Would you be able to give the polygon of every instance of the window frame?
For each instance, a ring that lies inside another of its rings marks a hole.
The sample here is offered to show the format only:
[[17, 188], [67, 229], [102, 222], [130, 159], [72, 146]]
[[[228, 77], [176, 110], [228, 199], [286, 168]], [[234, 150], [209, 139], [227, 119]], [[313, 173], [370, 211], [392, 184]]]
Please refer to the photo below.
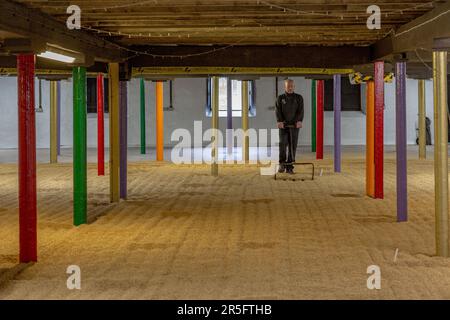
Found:
[[[254, 80], [249, 81], [249, 112], [248, 117], [255, 117], [256, 115], [255, 97], [256, 91], [256, 85]], [[205, 113], [207, 117], [212, 117], [212, 78], [208, 77], [206, 80], [206, 102]], [[222, 78], [226, 78], [227, 82], [227, 105], [230, 100], [232, 104], [232, 92], [229, 88], [229, 85], [232, 84], [232, 81], [241, 81], [239, 80], [234, 80], [229, 77], [219, 77]], [[224, 110], [219, 110], [219, 114], [219, 118], [227, 118], [228, 114], [223, 115]], [[232, 112], [243, 111], [241, 106], [239, 110], [232, 107]], [[242, 112], [239, 116], [232, 115], [233, 118], [242, 118]], [[222, 116], [220, 113], [222, 111]]]

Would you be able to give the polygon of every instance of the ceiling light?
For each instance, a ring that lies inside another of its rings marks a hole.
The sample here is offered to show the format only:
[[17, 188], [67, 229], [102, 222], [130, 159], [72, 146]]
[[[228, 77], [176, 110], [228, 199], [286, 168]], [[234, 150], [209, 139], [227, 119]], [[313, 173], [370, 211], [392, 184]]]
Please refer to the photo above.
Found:
[[57, 61], [70, 64], [74, 62], [75, 60], [75, 58], [73, 57], [57, 53], [51, 51], [47, 51], [45, 52], [37, 55], [40, 57]]

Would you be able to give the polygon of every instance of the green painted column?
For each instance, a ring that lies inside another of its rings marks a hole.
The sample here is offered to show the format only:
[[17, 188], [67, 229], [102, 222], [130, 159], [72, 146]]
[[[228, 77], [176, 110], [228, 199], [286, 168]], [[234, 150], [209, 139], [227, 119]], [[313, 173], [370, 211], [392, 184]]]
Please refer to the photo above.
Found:
[[316, 152], [316, 91], [316, 80], [312, 80], [311, 93], [311, 142], [312, 152]]
[[87, 223], [87, 118], [86, 95], [86, 67], [74, 67], [73, 70], [73, 189], [74, 195], [73, 203], [74, 207], [73, 220], [75, 226]]
[[140, 120], [141, 140], [141, 154], [146, 154], [146, 129], [145, 108], [145, 80], [141, 77], [140, 84]]

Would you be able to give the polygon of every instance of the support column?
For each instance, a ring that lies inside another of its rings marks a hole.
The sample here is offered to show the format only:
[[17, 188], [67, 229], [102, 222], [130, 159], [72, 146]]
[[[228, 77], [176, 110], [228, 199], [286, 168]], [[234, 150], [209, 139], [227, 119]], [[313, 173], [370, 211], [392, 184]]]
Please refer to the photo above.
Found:
[[119, 185], [120, 173], [120, 141], [119, 104], [119, 63], [109, 63], [109, 90], [110, 128], [110, 179], [110, 202], [120, 202], [120, 189]]
[[127, 130], [128, 115], [127, 100], [127, 81], [121, 81], [120, 84], [120, 150], [120, 199], [127, 199]]
[[61, 81], [57, 81], [57, 155], [60, 156], [61, 154]]
[[396, 79], [396, 148], [397, 182], [397, 222], [403, 222], [407, 221], [408, 208], [407, 203], [407, 140], [406, 117], [406, 61], [396, 62], [396, 73], [395, 71]]
[[419, 130], [419, 159], [426, 159], [426, 97], [425, 80], [420, 79], [422, 80], [418, 80], [418, 104], [419, 108], [418, 112], [419, 116], [418, 118]]
[[37, 262], [37, 211], [36, 204], [37, 200], [36, 187], [36, 141], [34, 81], [35, 71], [35, 56], [31, 55], [17, 55], [18, 87], [18, 114], [19, 158], [18, 174], [19, 184], [19, 243], [20, 251], [19, 258], [21, 263]]
[[146, 127], [145, 106], [145, 81], [142, 77], [140, 80], [140, 134], [141, 150], [141, 154], [146, 154]]
[[219, 117], [219, 77], [215, 76], [211, 79], [212, 85], [212, 97], [211, 101], [212, 115], [212, 128], [213, 132], [212, 137], [211, 162], [211, 176], [218, 176], [218, 139]]
[[249, 164], [249, 137], [248, 133], [249, 125], [249, 102], [248, 85], [248, 81], [244, 80], [240, 83], [242, 84], [242, 89], [241, 93], [242, 97], [242, 128], [244, 133], [244, 137], [242, 147], [242, 159], [245, 164]]
[[374, 119], [375, 123], [374, 144], [375, 177], [375, 198], [380, 199], [384, 199], [384, 184], [383, 179], [384, 169], [383, 165], [384, 159], [384, 92], [384, 61], [377, 61], [374, 65], [375, 70], [374, 75], [375, 105], [375, 114]]
[[57, 85], [57, 81], [50, 81], [50, 163], [57, 163], [58, 159], [58, 149], [57, 145], [58, 141], [57, 133], [58, 129], [57, 127], [58, 113], [57, 102], [58, 98]]
[[104, 78], [102, 74], [98, 74], [97, 79], [97, 116], [98, 124], [97, 122], [98, 135], [97, 133], [98, 139], [98, 146], [97, 144], [98, 152], [98, 176], [105, 176], [104, 163]]
[[320, 160], [323, 159], [323, 148], [324, 140], [323, 136], [324, 122], [324, 80], [318, 80], [317, 83], [317, 135], [316, 140], [317, 138], [316, 145], [316, 159]]
[[233, 135], [232, 128], [233, 130], [232, 101], [232, 81], [229, 77], [227, 80], [227, 134], [227, 154], [232, 156], [233, 152]]
[[341, 173], [341, 75], [334, 75], [334, 168], [336, 173]]
[[87, 223], [87, 133], [86, 82], [86, 67], [73, 67], [73, 102], [74, 106], [73, 117], [73, 168], [74, 190], [74, 198], [73, 202], [74, 206], [74, 211], [73, 222], [75, 226]]
[[156, 161], [164, 161], [164, 121], [163, 115], [164, 117], [163, 110], [163, 81], [157, 81], [156, 84]]
[[436, 253], [438, 256], [449, 257], [449, 240], [448, 185], [448, 126], [447, 91], [447, 51], [434, 51], [433, 56], [434, 96], [434, 112], [435, 134], [435, 210], [436, 236]]
[[374, 147], [374, 83], [372, 80], [367, 82], [366, 86], [366, 192], [369, 197], [375, 197], [375, 188]]
[[316, 80], [312, 80], [311, 89], [311, 139], [311, 143], [312, 153], [316, 152], [316, 137], [317, 130], [316, 109], [316, 95], [317, 93]]

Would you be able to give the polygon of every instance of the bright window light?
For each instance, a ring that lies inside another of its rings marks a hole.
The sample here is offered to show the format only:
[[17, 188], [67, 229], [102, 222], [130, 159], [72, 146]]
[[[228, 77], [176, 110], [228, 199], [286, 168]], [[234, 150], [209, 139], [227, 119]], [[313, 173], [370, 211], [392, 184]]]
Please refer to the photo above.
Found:
[[[232, 101], [232, 117], [242, 117], [242, 94], [241, 81], [236, 80], [232, 80], [231, 82], [232, 88], [231, 95]], [[227, 112], [228, 96], [227, 92], [228, 88], [227, 89], [228, 83], [227, 78], [219, 78], [219, 117], [227, 117]]]
[[47, 51], [45, 52], [37, 55], [40, 57], [53, 60], [58, 61], [65, 63], [72, 63], [76, 60], [74, 59], [76, 58], [64, 55], [49, 51]]

